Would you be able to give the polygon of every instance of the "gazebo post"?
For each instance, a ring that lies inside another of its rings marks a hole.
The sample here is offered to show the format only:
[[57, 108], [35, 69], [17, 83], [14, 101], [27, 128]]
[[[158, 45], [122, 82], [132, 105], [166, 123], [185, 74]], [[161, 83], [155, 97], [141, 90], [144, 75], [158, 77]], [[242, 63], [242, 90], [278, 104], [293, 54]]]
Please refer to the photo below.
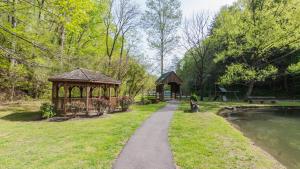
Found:
[[181, 86], [179, 86], [180, 97], [180, 101], [182, 98], [182, 93]]
[[63, 104], [64, 102], [63, 106], [63, 110], [64, 116], [66, 113], [66, 108], [67, 98], [67, 94], [68, 90], [67, 85], [68, 84], [64, 83], [64, 99]]
[[90, 94], [89, 96], [90, 87], [88, 86], [86, 86], [86, 113], [88, 116], [89, 108], [89, 98]]
[[108, 86], [108, 92], [109, 102], [111, 102], [111, 88], [110, 87], [112, 86]]
[[117, 85], [116, 84], [114, 88], [115, 92], [116, 101], [117, 107], [119, 104], [119, 100], [118, 96], [119, 86]]
[[171, 85], [171, 101], [174, 97], [174, 86], [171, 82], [170, 87]]
[[58, 83], [54, 82], [52, 84], [52, 104], [54, 105], [54, 109], [57, 110], [57, 105], [56, 100], [58, 99], [58, 95], [57, 84]]

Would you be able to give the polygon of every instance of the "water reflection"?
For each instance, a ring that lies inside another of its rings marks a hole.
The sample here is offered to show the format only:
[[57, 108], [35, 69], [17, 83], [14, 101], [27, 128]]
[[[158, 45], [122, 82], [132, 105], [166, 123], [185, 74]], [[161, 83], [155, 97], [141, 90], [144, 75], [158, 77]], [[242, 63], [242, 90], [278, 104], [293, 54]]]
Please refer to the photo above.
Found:
[[228, 116], [228, 120], [237, 125], [240, 129], [246, 136], [250, 138], [258, 145], [264, 149], [272, 155], [284, 165], [291, 169], [300, 169], [300, 111], [284, 110], [249, 110], [237, 113], [233, 113]]

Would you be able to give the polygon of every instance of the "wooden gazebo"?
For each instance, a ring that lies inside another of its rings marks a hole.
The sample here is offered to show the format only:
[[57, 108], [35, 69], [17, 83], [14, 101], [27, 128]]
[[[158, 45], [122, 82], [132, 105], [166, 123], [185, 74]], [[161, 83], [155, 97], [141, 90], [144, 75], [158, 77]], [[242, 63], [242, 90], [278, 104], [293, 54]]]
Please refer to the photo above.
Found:
[[[118, 90], [121, 82], [98, 72], [91, 71], [86, 69], [79, 68], [69, 72], [65, 73], [48, 78], [53, 83], [52, 88], [52, 102], [56, 111], [57, 112], [66, 115], [72, 112], [71, 108], [73, 104], [81, 105], [81, 111], [88, 115], [91, 112], [97, 112], [95, 104], [96, 102], [105, 99], [109, 104], [109, 108], [112, 112], [118, 105]], [[74, 91], [77, 87], [77, 93]]]
[[177, 99], [178, 95], [179, 95], [181, 99], [181, 89], [180, 87], [183, 82], [177, 75], [174, 71], [170, 71], [172, 72], [165, 73], [161, 76], [160, 76], [156, 82], [156, 95], [157, 93], [159, 98], [162, 102], [164, 99], [164, 85], [170, 85], [171, 87], [171, 98], [176, 99]]

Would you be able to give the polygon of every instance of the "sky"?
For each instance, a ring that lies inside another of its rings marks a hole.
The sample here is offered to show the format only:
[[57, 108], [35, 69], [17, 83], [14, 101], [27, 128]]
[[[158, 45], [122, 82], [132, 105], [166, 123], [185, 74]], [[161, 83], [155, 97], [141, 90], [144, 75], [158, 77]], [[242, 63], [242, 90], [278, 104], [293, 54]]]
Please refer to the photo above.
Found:
[[[198, 12], [199, 11], [207, 11], [212, 14], [217, 14], [223, 5], [230, 5], [236, 1], [237, 0], [180, 0], [181, 2], [182, 7], [183, 19], [187, 19], [191, 17], [193, 14]], [[145, 52], [148, 58], [155, 58], [156, 53], [151, 49], [146, 47], [144, 52]], [[180, 50], [182, 51], [181, 52], [177, 52], [176, 51], [177, 55], [171, 56], [168, 57], [167, 61], [170, 61], [176, 57], [178, 58], [182, 58], [185, 51]], [[140, 5], [142, 11], [146, 8], [145, 4], [146, 0], [133, 0]], [[143, 46], [147, 46], [147, 42], [144, 38]], [[160, 65], [155, 65], [157, 66], [153, 67], [154, 69], [159, 70], [161, 70], [160, 69], [156, 67]], [[152, 73], [156, 74], [159, 74], [159, 71], [155, 71]]]

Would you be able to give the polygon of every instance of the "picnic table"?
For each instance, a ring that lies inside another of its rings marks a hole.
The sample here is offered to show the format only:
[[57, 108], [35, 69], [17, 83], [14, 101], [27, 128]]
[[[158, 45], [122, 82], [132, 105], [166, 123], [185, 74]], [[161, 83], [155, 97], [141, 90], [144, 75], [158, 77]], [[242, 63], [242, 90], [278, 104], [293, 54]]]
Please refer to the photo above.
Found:
[[277, 101], [276, 97], [272, 96], [249, 96], [248, 98], [248, 102], [251, 103], [262, 103], [260, 104], [268, 103], [268, 102], [273, 104], [277, 102], [278, 100]]
[[220, 97], [223, 101], [227, 102], [225, 101], [228, 101], [227, 95], [231, 93], [234, 95], [237, 100], [238, 101], [239, 101], [239, 97], [238, 97], [237, 93], [239, 93], [239, 91], [232, 91], [228, 90], [225, 88], [221, 86], [216, 87], [218, 88], [218, 91], [216, 91], [216, 97], [215, 95], [214, 101], [215, 101]]

